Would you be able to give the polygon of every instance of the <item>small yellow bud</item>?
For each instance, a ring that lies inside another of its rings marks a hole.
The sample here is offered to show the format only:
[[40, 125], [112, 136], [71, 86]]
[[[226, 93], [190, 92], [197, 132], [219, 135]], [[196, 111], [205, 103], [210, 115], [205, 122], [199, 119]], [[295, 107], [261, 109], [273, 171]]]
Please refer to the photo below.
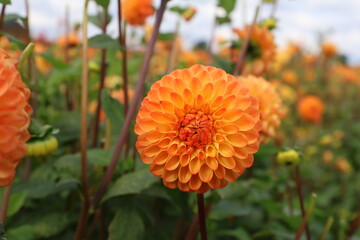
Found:
[[300, 159], [300, 154], [295, 150], [293, 149], [289, 149], [291, 150], [287, 150], [278, 152], [277, 156], [277, 160], [279, 164], [285, 165], [287, 166], [296, 165], [299, 163]]

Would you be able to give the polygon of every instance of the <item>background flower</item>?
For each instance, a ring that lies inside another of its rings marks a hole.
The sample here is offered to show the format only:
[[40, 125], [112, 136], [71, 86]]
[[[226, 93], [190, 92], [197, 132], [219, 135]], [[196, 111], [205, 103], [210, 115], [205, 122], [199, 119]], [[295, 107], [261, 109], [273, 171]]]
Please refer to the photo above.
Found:
[[301, 98], [298, 104], [298, 112], [301, 118], [305, 119], [305, 120], [316, 123], [321, 123], [322, 119], [322, 115], [325, 108], [325, 104], [318, 97], [311, 95], [304, 96], [306, 97]]
[[227, 74], [221, 69], [199, 65], [195, 65], [188, 69], [176, 70], [154, 83], [141, 105], [136, 121], [135, 132], [139, 135], [136, 146], [144, 163], [151, 164], [150, 171], [156, 176], [162, 178], [165, 185], [170, 188], [178, 188], [183, 191], [203, 193], [210, 189], [222, 188], [229, 182], [235, 181], [253, 162], [253, 153], [257, 152], [259, 145], [259, 133], [261, 129], [260, 116], [256, 99], [251, 96], [248, 88], [233, 76]]
[[145, 23], [146, 18], [154, 13], [154, 10], [152, 6], [152, 0], [124, 0], [122, 4], [123, 6], [124, 18], [129, 24], [134, 25], [144, 25]]
[[264, 143], [270, 138], [274, 137], [276, 133], [276, 130], [280, 127], [281, 119], [285, 116], [285, 112], [283, 107], [282, 102], [273, 85], [269, 82], [262, 78], [256, 77], [251, 75], [246, 77], [239, 77], [240, 80], [244, 82], [246, 86], [250, 89], [250, 94], [258, 100], [262, 124], [263, 128], [261, 132], [261, 139]]

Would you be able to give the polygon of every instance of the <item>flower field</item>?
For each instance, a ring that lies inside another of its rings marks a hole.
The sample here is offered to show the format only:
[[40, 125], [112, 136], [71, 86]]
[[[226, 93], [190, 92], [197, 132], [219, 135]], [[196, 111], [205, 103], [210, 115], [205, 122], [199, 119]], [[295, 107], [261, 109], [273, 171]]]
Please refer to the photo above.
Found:
[[[360, 67], [350, 61], [326, 35], [321, 35], [315, 51], [299, 42], [290, 42], [282, 47], [276, 43], [281, 34], [274, 34], [282, 17], [276, 10], [283, 1], [259, 0], [256, 8], [247, 13], [252, 20], [242, 25], [233, 18], [243, 0], [215, 0], [216, 15], [211, 17], [211, 36], [187, 47], [184, 29], [205, 10], [192, 5], [193, 1], [161, 0], [120, 0], [116, 1], [104, 0], [82, 0], [81, 23], [70, 22], [69, 9], [64, 10], [63, 33], [52, 40], [45, 34], [32, 34], [30, 0], [24, 0], [25, 16], [7, 11], [15, 1], [1, 0], [0, 24], [0, 240], [7, 240], [201, 240], [311, 240], [360, 240]], [[163, 30], [162, 26], [171, 24], [164, 16], [171, 16], [176, 19], [170, 31]], [[221, 35], [219, 29], [228, 29], [231, 35]], [[89, 6], [95, 7], [96, 14], [90, 13]], [[115, 25], [117, 29], [115, 35], [109, 27]], [[110, 6], [116, 6], [116, 15], [111, 11]], [[272, 10], [265, 14], [262, 9]], [[99, 34], [92, 34], [92, 28]]]

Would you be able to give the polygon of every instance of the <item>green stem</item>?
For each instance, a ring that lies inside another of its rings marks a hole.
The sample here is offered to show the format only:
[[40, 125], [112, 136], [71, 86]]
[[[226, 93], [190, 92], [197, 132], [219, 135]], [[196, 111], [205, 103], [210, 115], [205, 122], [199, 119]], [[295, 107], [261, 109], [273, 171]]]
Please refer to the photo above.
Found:
[[333, 217], [329, 217], [323, 231], [321, 235], [320, 240], [325, 240], [328, 232], [329, 232], [330, 229], [333, 223], [334, 219]]
[[18, 68], [19, 72], [22, 68], [25, 62], [28, 58], [29, 56], [33, 51], [35, 47], [35, 46], [31, 41], [27, 46], [22, 53], [19, 58]]
[[308, 221], [311, 215], [317, 199], [317, 195], [313, 193], [311, 197], [311, 200], [305, 216], [302, 221], [301, 225], [299, 227], [295, 236], [294, 240], [299, 240], [304, 229], [306, 228], [307, 224]]
[[84, 8], [83, 13], [83, 22], [82, 29], [83, 33], [82, 60], [82, 85], [81, 108], [81, 134], [80, 138], [81, 150], [81, 168], [83, 191], [83, 204], [81, 213], [76, 232], [75, 239], [78, 240], [82, 240], [84, 231], [87, 221], [88, 217], [89, 201], [90, 203], [88, 176], [87, 151], [87, 122], [88, 88], [88, 38], [87, 40], [88, 31], [87, 27], [88, 23], [88, 6], [89, 0], [85, 0]]

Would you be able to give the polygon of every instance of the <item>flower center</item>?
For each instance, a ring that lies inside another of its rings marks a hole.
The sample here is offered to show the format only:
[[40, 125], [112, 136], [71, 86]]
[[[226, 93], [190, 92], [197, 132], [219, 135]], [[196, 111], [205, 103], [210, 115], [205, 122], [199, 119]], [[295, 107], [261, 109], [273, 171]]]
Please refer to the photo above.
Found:
[[206, 145], [211, 143], [212, 137], [214, 135], [215, 131], [213, 127], [213, 122], [212, 117], [200, 111], [194, 110], [188, 113], [179, 120], [179, 138], [186, 143], [187, 147], [188, 146], [199, 148], [204, 148]]

